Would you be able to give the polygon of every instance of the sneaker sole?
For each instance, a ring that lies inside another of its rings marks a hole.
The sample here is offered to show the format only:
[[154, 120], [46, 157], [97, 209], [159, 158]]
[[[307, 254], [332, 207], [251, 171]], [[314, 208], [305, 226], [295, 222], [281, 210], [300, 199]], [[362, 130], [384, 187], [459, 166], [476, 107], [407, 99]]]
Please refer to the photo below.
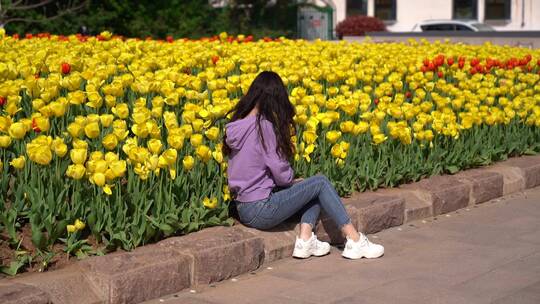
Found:
[[294, 251], [292, 256], [295, 258], [304, 259], [311, 257], [310, 256], [312, 255], [308, 253], [306, 254], [302, 254], [294, 253]]
[[328, 252], [320, 254], [302, 254], [294, 253], [293, 251], [293, 257], [301, 259], [305, 259], [310, 257], [313, 256], [319, 257], [327, 255], [330, 253], [330, 249]]
[[384, 255], [384, 251], [383, 253], [377, 256], [369, 256], [363, 255], [357, 256], [353, 256], [346, 254], [342, 254], [343, 257], [349, 259], [359, 259], [363, 258], [372, 259], [382, 257]]

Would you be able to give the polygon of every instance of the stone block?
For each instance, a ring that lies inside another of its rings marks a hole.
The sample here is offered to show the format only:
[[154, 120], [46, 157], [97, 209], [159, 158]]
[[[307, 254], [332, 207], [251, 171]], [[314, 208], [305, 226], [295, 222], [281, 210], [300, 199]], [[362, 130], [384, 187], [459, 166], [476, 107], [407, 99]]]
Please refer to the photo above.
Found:
[[463, 171], [455, 175], [460, 181], [471, 185], [470, 204], [478, 204], [503, 196], [504, 179], [502, 174], [481, 169], [473, 169], [469, 170]]
[[160, 296], [177, 292], [190, 286], [192, 267], [192, 259], [175, 251], [166, 249], [156, 245], [149, 245], [138, 248], [131, 252], [119, 252], [100, 257], [93, 257], [80, 262], [79, 266], [96, 288], [102, 291], [106, 297], [106, 303], [114, 304], [119, 303], [137, 303], [156, 298]]
[[503, 166], [504, 162], [493, 165], [482, 169], [491, 172], [495, 172], [503, 176], [503, 195], [507, 196], [506, 195], [525, 190], [525, 179], [524, 172], [520, 168], [516, 167]]
[[247, 231], [263, 240], [264, 248], [264, 264], [269, 263], [281, 259], [291, 257], [294, 247], [296, 236], [295, 226], [298, 224], [290, 222], [286, 222], [268, 230], [261, 230], [245, 226], [241, 224], [238, 224], [237, 228]]
[[520, 157], [517, 157], [498, 163], [497, 166], [515, 167], [520, 169], [523, 174], [525, 186], [526, 189], [532, 188], [540, 185], [540, 156], [524, 156]]
[[35, 287], [19, 283], [11, 282], [6, 279], [4, 282], [0, 283], [0, 302], [4, 304], [51, 304], [53, 303], [50, 299], [47, 293]]
[[455, 176], [443, 175], [445, 176], [433, 176], [415, 183], [400, 186], [401, 189], [423, 192], [428, 195], [432, 204], [433, 216], [446, 213], [460, 209], [468, 206], [470, 199], [470, 191], [471, 186], [458, 180]]
[[193, 263], [193, 268], [192, 285], [207, 284], [225, 279], [257, 269], [264, 262], [264, 243], [263, 239], [247, 231], [234, 226], [232, 227], [223, 227], [213, 227], [183, 236], [166, 239], [158, 243], [158, 245], [191, 256]]
[[433, 216], [432, 203], [431, 199], [431, 195], [423, 191], [408, 190], [404, 189], [396, 188], [388, 188], [386, 189], [381, 189], [374, 192], [382, 195], [393, 196], [398, 197], [404, 199], [405, 203], [404, 218], [404, 223], [406, 223], [417, 220], [422, 219]]
[[95, 304], [106, 303], [106, 299], [102, 291], [93, 287], [91, 283], [84, 275], [78, 265], [74, 265], [58, 270], [40, 273], [31, 273], [23, 274], [19, 277], [15, 278], [13, 281], [34, 287], [47, 293], [52, 303], [59, 304], [81, 303], [84, 304]]
[[357, 228], [363, 233], [368, 234], [377, 232], [387, 228], [403, 224], [404, 218], [405, 204], [404, 199], [396, 196], [391, 196], [383, 195], [372, 192], [366, 192], [362, 193], [354, 193], [351, 197], [343, 199], [344, 203], [355, 208], [357, 215]]

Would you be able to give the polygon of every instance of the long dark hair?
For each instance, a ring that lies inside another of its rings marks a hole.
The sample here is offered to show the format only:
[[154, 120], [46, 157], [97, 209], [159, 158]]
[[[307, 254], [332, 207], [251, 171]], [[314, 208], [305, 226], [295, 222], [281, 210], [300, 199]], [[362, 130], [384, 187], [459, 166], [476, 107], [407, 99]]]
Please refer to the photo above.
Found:
[[[264, 149], [266, 149], [260, 126], [261, 115], [272, 123], [276, 137], [277, 143], [276, 153], [285, 159], [292, 160], [295, 153], [295, 148], [290, 137], [296, 134], [296, 127], [293, 120], [295, 113], [295, 109], [288, 97], [288, 93], [281, 78], [277, 73], [270, 71], [264, 71], [257, 75], [247, 92], [230, 112], [234, 112], [231, 122], [244, 118], [251, 112], [254, 107], [258, 104], [258, 112], [256, 120], [258, 125], [259, 135], [261, 139]], [[231, 152], [230, 148], [226, 143], [226, 133], [223, 137], [222, 151], [225, 156], [229, 156]]]

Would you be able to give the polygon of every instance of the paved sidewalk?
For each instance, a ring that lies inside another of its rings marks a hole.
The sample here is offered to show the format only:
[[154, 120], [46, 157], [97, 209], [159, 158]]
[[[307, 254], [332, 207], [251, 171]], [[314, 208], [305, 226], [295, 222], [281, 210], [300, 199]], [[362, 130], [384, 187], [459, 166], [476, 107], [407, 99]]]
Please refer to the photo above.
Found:
[[256, 272], [240, 276], [217, 284], [183, 292], [147, 302], [152, 304], [163, 303], [171, 304], [188, 303], [345, 303], [512, 303], [540, 303], [540, 187], [528, 191], [422, 221], [417, 221], [369, 235], [370, 240], [385, 245], [385, 255], [378, 259], [347, 260], [341, 257], [341, 249], [333, 247], [330, 255], [319, 258], [313, 257], [307, 260], [285, 259], [263, 267]]

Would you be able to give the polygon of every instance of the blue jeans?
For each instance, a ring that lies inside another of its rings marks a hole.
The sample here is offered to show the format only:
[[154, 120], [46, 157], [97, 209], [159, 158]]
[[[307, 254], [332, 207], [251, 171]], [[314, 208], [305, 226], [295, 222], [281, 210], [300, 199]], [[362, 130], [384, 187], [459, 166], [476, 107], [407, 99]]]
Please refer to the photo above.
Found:
[[352, 222], [338, 194], [331, 183], [325, 175], [316, 175], [294, 184], [288, 188], [272, 193], [267, 198], [252, 202], [236, 202], [238, 214], [242, 223], [249, 227], [265, 230], [276, 226], [298, 212], [301, 212], [301, 223], [308, 223], [315, 229], [320, 212], [321, 206], [336, 224], [339, 229], [344, 225]]

